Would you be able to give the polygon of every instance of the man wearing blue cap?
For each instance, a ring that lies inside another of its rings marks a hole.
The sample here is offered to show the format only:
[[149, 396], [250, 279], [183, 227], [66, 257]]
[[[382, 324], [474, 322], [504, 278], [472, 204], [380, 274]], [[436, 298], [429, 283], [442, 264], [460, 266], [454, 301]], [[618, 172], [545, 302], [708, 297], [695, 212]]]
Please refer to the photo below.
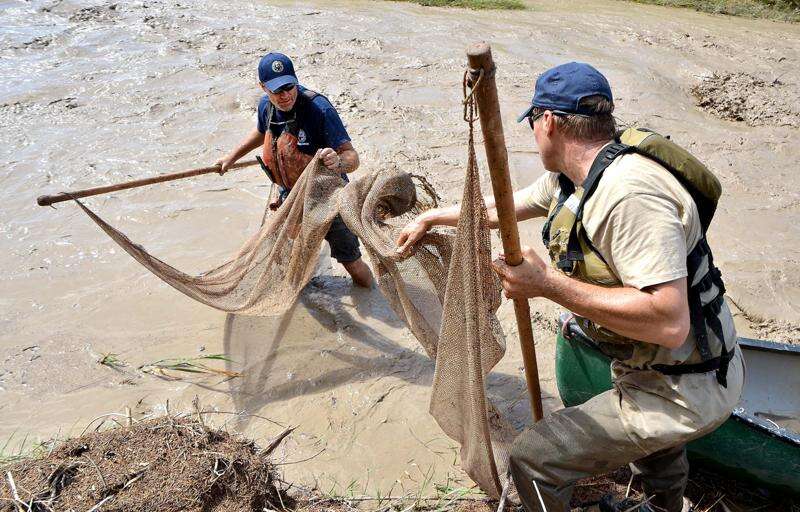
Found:
[[[225, 173], [237, 160], [258, 147], [262, 147], [262, 165], [270, 177], [279, 187], [279, 199], [270, 205], [271, 210], [277, 209], [286, 198], [306, 167], [318, 152], [323, 164], [330, 170], [341, 173], [343, 180], [348, 181], [347, 174], [356, 170], [359, 164], [359, 157], [336, 110], [326, 97], [303, 87], [298, 82], [292, 61], [282, 53], [269, 53], [262, 58], [258, 67], [260, 86], [266, 93], [259, 102], [257, 125], [232, 152], [217, 162], [220, 167], [220, 174]], [[346, 226], [337, 214], [325, 238], [329, 243], [332, 257], [342, 264], [358, 286], [371, 287], [372, 276], [368, 267], [361, 258], [358, 239]]]
[[[538, 78], [531, 104], [517, 119], [529, 123], [546, 173], [530, 186], [514, 194], [517, 219], [547, 217], [542, 234], [552, 262], [547, 266], [530, 247], [523, 248], [524, 262], [511, 268], [501, 256], [493, 263], [508, 298], [546, 297], [569, 310], [561, 322], [565, 337], [584, 337], [612, 359], [613, 388], [577, 406], [554, 411], [517, 437], [510, 453], [509, 467], [524, 507], [527, 511], [567, 512], [576, 481], [630, 464], [649, 500], [644, 504], [601, 502], [600, 509], [681, 512], [688, 473], [685, 444], [719, 427], [739, 401], [743, 383], [743, 365], [730, 312], [724, 298], [724, 287], [705, 238], [708, 205], [691, 192], [716, 179], [705, 169], [681, 181], [674, 167], [645, 154], [636, 146], [617, 141], [613, 99], [607, 79], [591, 65], [573, 62], [552, 68]], [[406, 226], [397, 242], [397, 251], [406, 254], [433, 225], [457, 225], [459, 206], [426, 211]], [[490, 227], [499, 225], [493, 199], [486, 198]]]

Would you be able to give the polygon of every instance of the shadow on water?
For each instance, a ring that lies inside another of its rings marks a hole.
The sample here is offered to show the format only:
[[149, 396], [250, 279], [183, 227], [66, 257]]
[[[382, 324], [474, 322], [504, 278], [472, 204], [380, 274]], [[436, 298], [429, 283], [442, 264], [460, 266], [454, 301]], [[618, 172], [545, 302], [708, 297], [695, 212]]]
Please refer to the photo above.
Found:
[[[230, 369], [242, 372], [241, 377], [227, 381], [228, 388], [216, 387], [216, 391], [230, 394], [237, 413], [254, 413], [269, 404], [305, 395], [318, 393], [353, 383], [372, 381], [389, 375], [413, 385], [431, 386], [435, 366], [395, 314], [379, 290], [354, 289], [347, 278], [323, 276], [314, 279], [303, 291], [298, 301], [284, 314], [274, 317], [258, 317], [227, 314], [224, 335], [224, 350], [231, 360]], [[489, 397], [517, 428], [525, 427], [530, 417], [524, 378], [494, 371], [488, 378], [487, 390]], [[241, 414], [237, 428], [246, 428], [252, 418]]]

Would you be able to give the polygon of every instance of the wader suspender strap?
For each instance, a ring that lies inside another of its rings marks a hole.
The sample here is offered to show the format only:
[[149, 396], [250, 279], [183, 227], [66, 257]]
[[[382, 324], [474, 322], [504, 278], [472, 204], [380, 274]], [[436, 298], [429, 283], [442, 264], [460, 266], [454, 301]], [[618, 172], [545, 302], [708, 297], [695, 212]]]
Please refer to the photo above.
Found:
[[[257, 155], [255, 158], [258, 162], [262, 170], [273, 184], [277, 184], [276, 178], [272, 170], [267, 166], [262, 157]], [[272, 105], [273, 104], [269, 103], [267, 109], [267, 121], [266, 130], [270, 130], [270, 126], [272, 114]], [[273, 144], [273, 155], [275, 154], [274, 152], [275, 148]]]

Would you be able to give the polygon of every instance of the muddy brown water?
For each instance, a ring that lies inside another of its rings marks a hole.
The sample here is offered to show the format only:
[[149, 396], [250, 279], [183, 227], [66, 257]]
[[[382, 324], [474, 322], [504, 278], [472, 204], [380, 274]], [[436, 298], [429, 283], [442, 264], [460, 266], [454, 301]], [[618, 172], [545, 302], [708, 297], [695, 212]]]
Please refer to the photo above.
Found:
[[[0, 182], [0, 445], [13, 452], [21, 443], [78, 433], [96, 416], [130, 407], [136, 415], [187, 408], [196, 394], [204, 407], [221, 411], [216, 420], [263, 441], [290, 424], [299, 428], [281, 449], [288, 478], [335, 492], [432, 492], [432, 481], [470, 485], [457, 466], [457, 449], [426, 412], [433, 366], [377, 291], [353, 290], [339, 266], [324, 258], [320, 273], [291, 312], [278, 319], [232, 317], [193, 302], [148, 274], [109, 240], [72, 204], [40, 209], [33, 200], [39, 194], [104, 184], [212, 163], [252, 126], [258, 93], [254, 68], [260, 55], [277, 48], [294, 57], [301, 82], [328, 95], [340, 112], [363, 159], [360, 173], [395, 167], [427, 175], [448, 202], [460, 197], [466, 154], [466, 127], [461, 118], [460, 85], [467, 44], [483, 38], [492, 41], [514, 183], [524, 187], [542, 172], [528, 128], [512, 121], [529, 100], [536, 73], [567, 60], [590, 61], [606, 73], [616, 94], [619, 119], [667, 132], [706, 161], [720, 176], [726, 192], [710, 237], [736, 309], [741, 334], [785, 341], [800, 339], [800, 202], [798, 104], [800, 93], [800, 26], [724, 17], [618, 2], [532, 2], [529, 12], [469, 12], [387, 2], [161, 2], [4, 1], [0, 2]], [[249, 169], [90, 199], [91, 205], [156, 255], [186, 271], [202, 271], [224, 260], [258, 225], [268, 187], [259, 170]], [[716, 117], [734, 109], [701, 110], [691, 90], [698, 84], [744, 73], [761, 84], [763, 111], [738, 122]], [[505, 304], [500, 313], [510, 341], [509, 352], [489, 381], [491, 398], [522, 427], [529, 415], [512, 310]], [[243, 376], [228, 381], [213, 375], [168, 382], [136, 371], [137, 366], [160, 359], [224, 352]], [[546, 409], [560, 408], [553, 378], [553, 305], [537, 299], [535, 322]], [[95, 363], [102, 353], [116, 353], [130, 365], [118, 371]], [[522, 225], [523, 240], [537, 247], [540, 222]]]

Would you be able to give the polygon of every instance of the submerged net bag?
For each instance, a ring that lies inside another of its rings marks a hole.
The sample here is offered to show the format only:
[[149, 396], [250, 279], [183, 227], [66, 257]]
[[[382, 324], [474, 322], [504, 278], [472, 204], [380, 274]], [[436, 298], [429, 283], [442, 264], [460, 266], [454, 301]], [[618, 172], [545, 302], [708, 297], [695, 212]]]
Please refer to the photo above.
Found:
[[506, 474], [507, 448], [516, 433], [486, 398], [485, 378], [505, 352], [504, 338], [495, 314], [500, 302], [500, 285], [490, 266], [490, 239], [485, 206], [482, 199], [470, 122], [469, 158], [461, 214], [456, 236], [430, 232], [407, 259], [395, 252], [395, 241], [401, 228], [390, 220], [412, 210], [416, 203], [415, 187], [410, 175], [396, 171], [374, 173], [345, 185], [338, 174], [328, 170], [314, 157], [279, 210], [266, 218], [261, 227], [228, 262], [198, 276], [189, 276], [151, 255], [78, 201], [81, 208], [121, 247], [155, 275], [189, 297], [226, 312], [265, 316], [279, 315], [291, 307], [314, 273], [323, 240], [337, 212], [362, 243], [372, 265], [379, 288], [399, 318], [404, 321], [431, 359], [436, 361], [429, 411], [447, 435], [460, 444], [463, 470], [491, 497], [498, 497], [502, 486], [498, 474]]

